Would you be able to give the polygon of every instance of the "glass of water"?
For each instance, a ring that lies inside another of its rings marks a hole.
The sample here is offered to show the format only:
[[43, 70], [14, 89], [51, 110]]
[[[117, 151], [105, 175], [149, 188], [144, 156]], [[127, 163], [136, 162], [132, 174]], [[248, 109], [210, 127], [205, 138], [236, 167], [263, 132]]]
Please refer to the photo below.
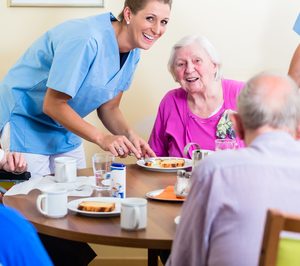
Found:
[[115, 157], [112, 154], [108, 153], [95, 153], [92, 158], [92, 162], [93, 170], [95, 178], [95, 182], [98, 191], [111, 191], [112, 187], [111, 177], [110, 172], [110, 167], [113, 162]]
[[237, 149], [237, 145], [238, 145], [235, 139], [216, 139], [215, 142], [215, 151], [225, 150], [230, 149]]

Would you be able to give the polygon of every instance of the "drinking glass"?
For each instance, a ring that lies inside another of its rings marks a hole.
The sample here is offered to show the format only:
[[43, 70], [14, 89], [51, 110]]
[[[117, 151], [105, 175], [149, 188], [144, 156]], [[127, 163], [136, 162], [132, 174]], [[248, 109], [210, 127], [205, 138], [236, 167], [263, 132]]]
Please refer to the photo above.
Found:
[[98, 191], [106, 191], [109, 195], [109, 191], [111, 194], [112, 186], [110, 171], [110, 167], [114, 160], [114, 156], [112, 154], [106, 153], [95, 153], [92, 158], [92, 163], [96, 186]]
[[231, 149], [236, 149], [237, 147], [237, 143], [235, 139], [216, 139], [215, 142], [215, 151]]

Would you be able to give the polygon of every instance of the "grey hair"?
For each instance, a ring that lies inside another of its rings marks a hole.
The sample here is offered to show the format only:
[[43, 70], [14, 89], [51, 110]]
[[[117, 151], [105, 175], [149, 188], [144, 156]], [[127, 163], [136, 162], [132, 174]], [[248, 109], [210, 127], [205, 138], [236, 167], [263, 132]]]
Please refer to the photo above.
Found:
[[168, 68], [174, 79], [176, 80], [175, 73], [175, 69], [176, 51], [177, 49], [185, 47], [192, 44], [197, 44], [201, 48], [205, 50], [205, 51], [208, 55], [213, 63], [217, 65], [217, 71], [215, 77], [216, 80], [219, 80], [221, 77], [221, 61], [220, 57], [215, 48], [212, 44], [205, 36], [193, 35], [187, 35], [174, 44], [174, 46], [172, 47], [168, 63]]
[[[268, 125], [276, 129], [286, 128], [294, 132], [297, 128], [300, 122], [300, 94], [296, 84], [288, 75], [280, 75], [264, 72], [255, 76], [248, 81], [238, 97], [238, 111], [245, 129], [250, 129], [255, 130], [264, 125]], [[263, 82], [263, 78], [274, 78], [281, 81], [282, 89], [285, 90], [281, 95], [280, 99], [277, 99], [267, 94], [266, 90], [272, 90], [274, 83]]]

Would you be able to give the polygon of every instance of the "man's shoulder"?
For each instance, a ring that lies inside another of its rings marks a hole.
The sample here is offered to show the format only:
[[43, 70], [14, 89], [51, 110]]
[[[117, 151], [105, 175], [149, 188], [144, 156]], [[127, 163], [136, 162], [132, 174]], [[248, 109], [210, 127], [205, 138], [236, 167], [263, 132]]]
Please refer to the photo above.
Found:
[[238, 150], [226, 150], [219, 152], [215, 152], [205, 158], [202, 163], [202, 167], [208, 169], [215, 169], [220, 168], [224, 169], [230, 167], [234, 167], [251, 161], [251, 158], [255, 158], [255, 156], [251, 156], [251, 149], [247, 148], [242, 148]]
[[238, 149], [239, 150], [227, 150], [215, 153], [207, 157], [203, 160], [202, 167], [204, 171], [214, 172], [218, 169], [222, 169], [224, 173], [228, 170], [232, 172], [231, 170], [236, 169], [236, 170], [241, 169], [251, 172], [261, 168], [265, 169], [269, 167], [270, 169], [278, 167], [282, 169], [286, 167], [287, 168], [292, 166], [299, 167], [298, 159], [300, 156], [300, 143], [287, 134], [282, 132], [275, 132], [273, 133], [269, 133], [263, 134], [255, 139], [250, 146]]

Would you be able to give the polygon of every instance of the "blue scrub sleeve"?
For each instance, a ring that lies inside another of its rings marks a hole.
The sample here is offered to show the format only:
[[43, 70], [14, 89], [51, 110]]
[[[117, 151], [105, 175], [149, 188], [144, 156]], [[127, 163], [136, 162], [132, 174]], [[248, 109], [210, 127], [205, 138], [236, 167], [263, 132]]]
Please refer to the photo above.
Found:
[[57, 47], [54, 48], [54, 55], [47, 83], [47, 87], [65, 93], [69, 95], [73, 98], [77, 93], [83, 82], [86, 77], [89, 70], [94, 61], [97, 51], [97, 46], [96, 41], [92, 38], [89, 39], [67, 40], [59, 43]]
[[294, 25], [294, 28], [293, 28], [295, 32], [299, 34], [300, 36], [300, 13], [299, 13], [296, 21]]

